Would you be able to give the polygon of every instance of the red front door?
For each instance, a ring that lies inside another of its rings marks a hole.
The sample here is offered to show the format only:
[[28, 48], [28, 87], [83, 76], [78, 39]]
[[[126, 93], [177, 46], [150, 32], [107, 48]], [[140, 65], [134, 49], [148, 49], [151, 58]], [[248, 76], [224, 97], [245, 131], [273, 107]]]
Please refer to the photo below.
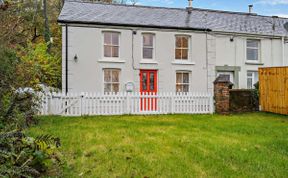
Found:
[[[155, 95], [157, 94], [157, 70], [140, 70], [140, 91], [141, 95]], [[144, 96], [141, 99], [140, 103], [141, 105], [141, 111], [152, 111], [157, 109], [157, 102], [156, 98], [147, 98]]]

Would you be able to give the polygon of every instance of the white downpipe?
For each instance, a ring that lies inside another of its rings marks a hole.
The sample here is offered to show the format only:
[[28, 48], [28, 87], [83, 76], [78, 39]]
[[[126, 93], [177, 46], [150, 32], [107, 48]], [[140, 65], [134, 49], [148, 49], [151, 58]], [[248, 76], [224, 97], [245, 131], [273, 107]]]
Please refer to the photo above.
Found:
[[285, 40], [283, 36], [282, 39], [282, 66], [285, 66]]

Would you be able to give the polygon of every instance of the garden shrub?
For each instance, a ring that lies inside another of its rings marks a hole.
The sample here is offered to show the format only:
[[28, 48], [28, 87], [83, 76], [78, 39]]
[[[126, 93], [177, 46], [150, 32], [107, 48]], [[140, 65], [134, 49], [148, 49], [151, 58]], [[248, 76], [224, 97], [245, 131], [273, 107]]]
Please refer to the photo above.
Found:
[[60, 157], [60, 153], [57, 148], [60, 146], [59, 139], [48, 135], [44, 135], [36, 138], [29, 137], [25, 135], [20, 131], [14, 131], [10, 132], [2, 133], [0, 135], [0, 177], [38, 177], [46, 171], [52, 165], [61, 165]]
[[[24, 92], [18, 89], [28, 87], [37, 90], [37, 82], [33, 83], [33, 85], [26, 85], [31, 83], [24, 78], [16, 75], [19, 68], [23, 67], [21, 59], [18, 58], [15, 52], [0, 45], [0, 177], [39, 177], [46, 174], [45, 173], [53, 167], [60, 168], [61, 162], [61, 156], [59, 149], [60, 143], [60, 139], [47, 135], [38, 136], [37, 138], [30, 137], [24, 134], [24, 130], [33, 124], [38, 123], [34, 116], [37, 112], [37, 104], [38, 99], [34, 92]], [[29, 70], [24, 69], [22, 74], [22, 76], [29, 76]]]

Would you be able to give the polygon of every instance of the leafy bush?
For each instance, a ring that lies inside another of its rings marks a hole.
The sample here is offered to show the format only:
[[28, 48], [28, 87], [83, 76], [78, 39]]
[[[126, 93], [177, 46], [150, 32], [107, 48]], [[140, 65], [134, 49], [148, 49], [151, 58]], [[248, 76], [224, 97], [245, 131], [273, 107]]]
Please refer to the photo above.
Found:
[[60, 56], [54, 55], [47, 52], [48, 48], [47, 44], [42, 42], [36, 44], [28, 43], [27, 47], [20, 47], [17, 54], [21, 61], [17, 67], [17, 75], [21, 81], [26, 81], [25, 87], [35, 87], [38, 83], [46, 84], [52, 87], [61, 88], [61, 63]]
[[[0, 42], [0, 177], [38, 177], [42, 175], [53, 167], [59, 168], [59, 164], [61, 164], [58, 148], [60, 145], [60, 139], [48, 135], [44, 135], [34, 138], [24, 135], [22, 131], [37, 121], [34, 117], [37, 111], [38, 97], [32, 92], [24, 92], [18, 89], [21, 88], [30, 87], [36, 90], [39, 83], [39, 81], [45, 81], [52, 72], [48, 69], [42, 69], [43, 67], [49, 59], [49, 55], [43, 58], [43, 62], [33, 63], [33, 60], [43, 53], [43, 49], [41, 48], [33, 52], [32, 48], [28, 53], [27, 58], [24, 56], [17, 57], [16, 53], [13, 50], [3, 47]], [[39, 78], [35, 77], [36, 73], [40, 73]]]
[[258, 82], [254, 84], [255, 89], [253, 89], [252, 97], [253, 103], [257, 108], [258, 111], [259, 109], [259, 82]]
[[13, 132], [0, 133], [0, 177], [38, 177], [46, 171], [52, 165], [61, 165], [60, 154], [57, 148], [60, 146], [60, 140], [51, 136], [47, 135], [40, 136], [35, 139], [34, 138], [25, 136], [22, 132], [18, 131], [11, 131]]
[[37, 103], [38, 99], [36, 95], [28, 92], [20, 93], [15, 92], [15, 93], [5, 96], [10, 98], [9, 99], [6, 103], [5, 110], [0, 117], [1, 119], [3, 130], [11, 130], [15, 129], [20, 130], [24, 129], [32, 125], [37, 123], [37, 121], [34, 117], [37, 111]]

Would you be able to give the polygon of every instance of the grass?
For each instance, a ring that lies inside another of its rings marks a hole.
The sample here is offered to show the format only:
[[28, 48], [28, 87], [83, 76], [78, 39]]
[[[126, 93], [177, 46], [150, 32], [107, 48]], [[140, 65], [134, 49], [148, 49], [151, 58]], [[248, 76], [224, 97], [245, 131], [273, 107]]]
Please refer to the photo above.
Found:
[[288, 177], [288, 117], [264, 113], [252, 113], [228, 116], [212, 115], [178, 115], [144, 116], [108, 116], [86, 117], [40, 117], [40, 124], [30, 129], [27, 133], [34, 136], [40, 134], [51, 134], [61, 138], [62, 148], [67, 164], [63, 172], [64, 177], [144, 177], [148, 178], [157, 177], [234, 177]]

